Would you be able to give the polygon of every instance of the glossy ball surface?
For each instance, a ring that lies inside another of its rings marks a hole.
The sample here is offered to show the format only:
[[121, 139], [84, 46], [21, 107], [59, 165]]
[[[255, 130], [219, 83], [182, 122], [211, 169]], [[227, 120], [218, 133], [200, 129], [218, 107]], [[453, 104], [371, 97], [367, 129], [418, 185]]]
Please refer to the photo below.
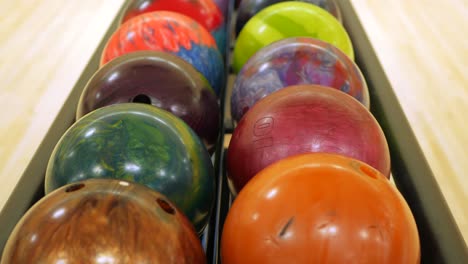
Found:
[[419, 263], [420, 251], [418, 232], [414, 218], [405, 200], [394, 186], [381, 174], [366, 164], [356, 160], [337, 155], [327, 154], [302, 154], [282, 160], [264, 169], [253, 178], [238, 195], [229, 211], [224, 225], [221, 243], [222, 264], [245, 263], [383, 263]]
[[72, 264], [91, 263], [191, 263], [205, 263], [206, 261], [202, 246], [191, 224], [181, 212], [164, 196], [144, 186], [124, 181], [95, 179], [65, 186], [48, 195], [35, 204], [22, 218], [16, 226], [7, 243], [2, 258], [1, 264], [20, 263], [68, 263]]
[[197, 70], [203, 74], [218, 95], [224, 87], [224, 63], [221, 55], [217, 47], [214, 39], [206, 29], [194, 20], [184, 15], [168, 11], [156, 11], [154, 12], [146, 13], [129, 20], [120, 26], [109, 39], [102, 54], [101, 61], [101, 66], [107, 63], [111, 60], [121, 55], [136, 51], [149, 50], [166, 52], [171, 53], [180, 57], [194, 66]]
[[203, 141], [209, 150], [213, 150], [219, 131], [220, 110], [216, 95], [205, 78], [187, 62], [176, 56], [168, 53], [149, 51], [140, 51], [123, 55], [111, 61], [98, 70], [89, 81], [83, 91], [79, 101], [76, 116], [77, 120], [86, 114], [98, 108], [118, 103], [137, 102], [150, 104], [168, 111], [184, 120], [197, 134]]
[[227, 159], [228, 176], [237, 192], [256, 174], [267, 166], [281, 159], [297, 154], [316, 152], [334, 153], [340, 154], [360, 160], [369, 164], [388, 177], [390, 173], [390, 157], [387, 142], [382, 130], [373, 116], [361, 103], [345, 93], [315, 85], [299, 85], [285, 88], [271, 94], [256, 103], [244, 116], [238, 124], [234, 131], [228, 148]]
[[[236, 24], [235, 29], [237, 35], [240, 32], [249, 19], [263, 9], [271, 5], [282, 2], [289, 1], [291, 0], [242, 0], [239, 5], [237, 13]], [[341, 12], [338, 6], [334, 0], [298, 0], [301, 2], [309, 3], [318, 6], [327, 11], [335, 17], [338, 21], [342, 22]]]
[[279, 40], [290, 37], [312, 37], [329, 43], [335, 46], [341, 50], [354, 61], [354, 54], [351, 41], [346, 31], [337, 19], [326, 11], [319, 7], [308, 3], [298, 2], [284, 2], [272, 5], [262, 10], [250, 19], [245, 25], [238, 36], [234, 49], [232, 67], [237, 74], [251, 56], [265, 46]]
[[317, 39], [301, 37], [292, 37], [275, 42], [263, 48], [250, 58], [236, 78], [231, 97], [231, 113], [234, 120], [238, 121], [257, 101], [273, 92], [288, 86], [304, 84], [315, 84], [335, 88], [352, 96], [358, 100], [369, 109], [369, 95], [366, 82], [357, 65], [342, 52], [330, 44]]
[[92, 178], [110, 178], [126, 180], [143, 184], [165, 195], [184, 212], [194, 225], [197, 231], [201, 232], [207, 223], [214, 201], [214, 170], [208, 153], [204, 145], [192, 130], [180, 119], [170, 113], [150, 105], [134, 103], [127, 103], [113, 105], [97, 109], [79, 120], [67, 130], [57, 144], [51, 156], [47, 167], [45, 181], [45, 191], [48, 193], [66, 184]]
[[218, 48], [224, 47], [225, 43], [225, 37], [224, 26], [225, 20], [222, 12], [212, 0], [134, 0], [129, 2], [121, 16], [120, 24], [121, 24], [138, 15], [155, 11], [170, 11], [185, 15], [193, 19], [208, 30], [212, 35], [215, 38]]

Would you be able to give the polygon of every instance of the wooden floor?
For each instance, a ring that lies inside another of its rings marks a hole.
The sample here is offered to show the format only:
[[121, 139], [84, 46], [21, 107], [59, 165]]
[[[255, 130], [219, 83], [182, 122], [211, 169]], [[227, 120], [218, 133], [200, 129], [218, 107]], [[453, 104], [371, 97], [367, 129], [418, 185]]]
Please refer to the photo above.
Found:
[[438, 1], [434, 0], [412, 1], [400, 0], [384, 2], [369, 0], [352, 0], [356, 9], [407, 117], [439, 184], [466, 241], [468, 241], [468, 78], [468, 16], [468, 2], [463, 0]]
[[[450, 0], [444, 1], [430, 0], [414, 1], [398, 0], [390, 1], [352, 0], [374, 46], [404, 110], [466, 240], [468, 236], [468, 115], [468, 18], [467, 0]], [[0, 0], [0, 104], [2, 108], [0, 115], [0, 205], [1, 209], [65, 100], [67, 96], [124, 0], [24, 0], [14, 1]]]
[[64, 102], [68, 94], [77, 80], [124, 0], [26, 0], [16, 1], [0, 0], [0, 104], [3, 108], [0, 112], [0, 181], [0, 209], [5, 202]]

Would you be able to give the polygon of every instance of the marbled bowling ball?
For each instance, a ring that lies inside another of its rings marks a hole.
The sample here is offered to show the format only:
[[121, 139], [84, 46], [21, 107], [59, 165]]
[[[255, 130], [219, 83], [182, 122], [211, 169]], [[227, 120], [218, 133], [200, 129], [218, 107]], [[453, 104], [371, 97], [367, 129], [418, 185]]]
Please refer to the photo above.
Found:
[[267, 166], [281, 159], [297, 154], [322, 152], [339, 154], [360, 160], [372, 166], [388, 177], [390, 173], [390, 157], [387, 142], [381, 127], [369, 111], [358, 101], [349, 95], [335, 89], [331, 89], [316, 85], [298, 85], [281, 89], [267, 96], [255, 104], [244, 116], [240, 121], [234, 131], [229, 146], [227, 156], [227, 164], [228, 176], [233, 185], [234, 193], [238, 192], [257, 173]]
[[388, 264], [401, 263], [420, 263], [420, 247], [417, 226], [409, 206], [396, 188], [383, 175], [366, 164], [343, 156], [321, 153], [298, 155], [281, 160], [269, 166], [257, 174], [236, 197], [225, 221], [221, 243], [221, 258], [223, 264], [292, 263], [298, 264], [321, 263], [384, 263]]
[[[237, 14], [235, 30], [237, 35], [240, 32], [249, 19], [263, 9], [271, 5], [282, 2], [288, 1], [290, 0], [242, 0], [240, 3]], [[320, 7], [325, 10], [332, 14], [338, 21], [342, 22], [341, 12], [338, 6], [334, 0], [299, 0], [297, 1], [313, 4]]]
[[342, 52], [330, 44], [313, 38], [295, 37], [281, 40], [263, 48], [250, 58], [236, 78], [231, 97], [231, 113], [234, 120], [239, 121], [244, 114], [259, 100], [267, 95], [284, 87], [302, 84], [316, 84], [341, 90], [357, 99], [369, 109], [369, 97], [367, 85], [363, 76], [356, 64]]
[[6, 245], [1, 264], [26, 263], [66, 263], [71, 264], [94, 263], [206, 263], [203, 249], [193, 227], [183, 214], [163, 195], [144, 186], [126, 181], [94, 179], [65, 186], [49, 194], [34, 205], [22, 218], [15, 228]]
[[100, 108], [88, 114], [80, 119], [68, 129], [58, 142], [51, 156], [47, 167], [45, 179], [45, 191], [48, 193], [66, 184], [92, 178], [111, 178], [131, 181], [143, 184], [166, 195], [193, 223], [197, 231], [201, 232], [207, 223], [214, 201], [214, 170], [207, 150], [196, 134], [181, 119], [166, 111], [149, 105], [136, 103], [123, 103]]
[[95, 73], [86, 86], [79, 101], [76, 115], [77, 119], [98, 108], [113, 104], [131, 102], [147, 103], [164, 109], [176, 115], [186, 122], [197, 134], [203, 141], [209, 150], [213, 150], [219, 132], [220, 110], [216, 95], [206, 79], [187, 62], [176, 56], [169, 53], [150, 51], [140, 51], [126, 54], [119, 57], [106, 64]]
[[171, 11], [185, 15], [192, 18], [209, 31], [215, 39], [219, 49], [224, 48], [226, 39], [224, 27], [225, 18], [222, 12], [212, 0], [132, 0], [126, 7], [121, 17], [120, 24], [121, 24], [134, 17], [146, 13], [156, 11]]
[[101, 61], [101, 66], [113, 59], [124, 54], [137, 51], [148, 50], [159, 51], [171, 53], [180, 57], [191, 64], [206, 77], [218, 96], [224, 85], [224, 63], [221, 55], [217, 47], [214, 39], [206, 29], [194, 20], [184, 15], [168, 11], [155, 11], [135, 17], [122, 24], [110, 38], [107, 43], [102, 54]]
[[291, 37], [312, 37], [329, 43], [335, 46], [344, 52], [350, 59], [354, 60], [354, 54], [351, 41], [346, 31], [337, 19], [328, 12], [317, 6], [308, 3], [298, 2], [282, 2], [270, 6], [262, 10], [251, 18], [245, 25], [239, 34], [234, 49], [232, 66], [234, 71], [238, 73], [247, 60], [263, 47], [276, 41]]

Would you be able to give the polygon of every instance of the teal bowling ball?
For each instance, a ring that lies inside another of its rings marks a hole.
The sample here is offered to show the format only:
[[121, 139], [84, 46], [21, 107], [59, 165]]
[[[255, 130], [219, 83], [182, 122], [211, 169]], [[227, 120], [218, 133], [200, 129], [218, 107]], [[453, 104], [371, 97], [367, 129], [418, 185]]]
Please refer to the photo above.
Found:
[[51, 156], [46, 170], [45, 185], [46, 194], [66, 184], [92, 178], [108, 178], [125, 180], [143, 184], [167, 196], [191, 221], [197, 231], [201, 233], [206, 225], [214, 203], [215, 193], [215, 180], [214, 171], [210, 157], [204, 145], [192, 130], [182, 120], [170, 113], [150, 105], [134, 103], [123, 103], [104, 107], [96, 110], [84, 116], [68, 129], [57, 144]]

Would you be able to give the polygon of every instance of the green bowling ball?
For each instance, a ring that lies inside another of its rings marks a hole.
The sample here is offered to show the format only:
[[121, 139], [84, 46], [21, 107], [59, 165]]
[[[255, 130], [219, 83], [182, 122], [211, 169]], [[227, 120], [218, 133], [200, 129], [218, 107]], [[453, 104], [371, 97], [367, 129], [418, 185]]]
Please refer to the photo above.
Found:
[[337, 19], [321, 8], [313, 4], [301, 2], [284, 2], [272, 5], [264, 9], [251, 18], [240, 32], [234, 48], [232, 68], [237, 74], [252, 55], [262, 48], [276, 41], [291, 37], [312, 37], [329, 43], [335, 46], [342, 51], [354, 61], [354, 54], [351, 41], [346, 31]]
[[210, 213], [214, 203], [215, 191], [215, 181], [214, 170], [207, 150], [196, 134], [181, 119], [166, 111], [150, 105], [134, 103], [123, 103], [100, 108], [84, 116], [67, 130], [57, 144], [51, 156], [47, 167], [45, 181], [45, 190], [47, 194], [60, 187], [67, 184], [92, 178], [108, 178], [125, 180], [145, 185], [167, 196], [191, 221], [198, 232], [202, 232], [208, 221]]

